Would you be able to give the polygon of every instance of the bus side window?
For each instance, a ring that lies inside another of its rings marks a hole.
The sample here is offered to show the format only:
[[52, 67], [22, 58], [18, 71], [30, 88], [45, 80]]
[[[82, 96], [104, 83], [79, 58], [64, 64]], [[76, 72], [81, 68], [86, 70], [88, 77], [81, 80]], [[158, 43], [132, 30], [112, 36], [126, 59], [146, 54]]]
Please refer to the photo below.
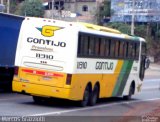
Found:
[[111, 56], [110, 55], [110, 47], [111, 39], [110, 41], [107, 37], [105, 40], [105, 57]]
[[139, 43], [136, 43], [136, 59], [140, 58], [139, 57], [139, 52], [140, 50], [139, 51], [140, 47], [139, 49], [140, 45]]
[[81, 43], [82, 43], [81, 40], [82, 37], [79, 33], [78, 42], [78, 55], [81, 55], [82, 51], [81, 46], [82, 48]]
[[137, 59], [136, 55], [136, 51], [137, 45], [135, 44], [138, 44], [134, 42], [130, 44], [132, 44], [132, 59], [136, 60]]
[[134, 59], [135, 59], [135, 43], [131, 43], [132, 50], [131, 51], [131, 58]]
[[110, 46], [110, 56], [113, 58], [115, 58], [115, 40], [111, 40], [110, 43], [111, 41]]
[[103, 38], [101, 38], [100, 45], [100, 56], [103, 57], [105, 56], [105, 47], [106, 49], [105, 44], [105, 39]]
[[129, 41], [128, 43], [128, 58], [131, 59], [132, 59], [132, 45]]
[[83, 39], [84, 44], [83, 42], [84, 50], [84, 51], [83, 55], [86, 56], [88, 55], [88, 51], [89, 43], [88, 36], [85, 35]]
[[95, 41], [95, 56], [99, 56], [100, 54], [100, 44], [101, 38], [96, 38]]
[[115, 43], [115, 58], [118, 58], [119, 57], [119, 53], [120, 43], [121, 42], [117, 41]]
[[88, 40], [89, 41], [88, 50], [88, 55], [91, 56], [95, 55], [95, 38], [92, 36], [90, 36]]
[[126, 42], [120, 41], [120, 43], [119, 56], [120, 58], [124, 58], [124, 51], [125, 47], [124, 49], [125, 43]]
[[128, 42], [125, 42], [124, 49], [124, 57], [128, 59], [129, 52], [128, 47]]
[[134, 55], [134, 59], [137, 60], [138, 58], [138, 54], [137, 56], [138, 51], [137, 53], [138, 47], [138, 43], [134, 43], [134, 49], [133, 47]]
[[83, 56], [84, 54], [84, 35], [83, 34], [79, 34], [78, 43], [78, 54], [79, 56]]

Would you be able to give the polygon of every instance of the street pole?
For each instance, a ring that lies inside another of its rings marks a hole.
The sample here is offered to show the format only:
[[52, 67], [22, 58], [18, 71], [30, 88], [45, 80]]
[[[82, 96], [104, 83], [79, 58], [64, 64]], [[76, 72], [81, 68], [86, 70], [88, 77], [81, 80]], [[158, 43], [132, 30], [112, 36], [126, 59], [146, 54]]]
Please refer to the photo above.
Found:
[[7, 0], [7, 13], [10, 13], [10, 0]]
[[60, 0], [58, 6], [58, 11], [59, 15], [58, 13], [59, 17], [59, 20], [61, 18], [61, 14], [60, 10], [61, 12], [60, 8], [61, 10], [60, 5]]
[[24, 0], [24, 5], [25, 3], [24, 7], [25, 5], [25, 18], [26, 16], [26, 0]]
[[135, 24], [134, 26], [135, 16], [135, 0], [133, 0], [132, 15], [131, 28], [131, 35], [134, 35], [134, 30]]
[[54, 0], [52, 0], [52, 10], [51, 14], [52, 14], [51, 18], [53, 19], [54, 9]]

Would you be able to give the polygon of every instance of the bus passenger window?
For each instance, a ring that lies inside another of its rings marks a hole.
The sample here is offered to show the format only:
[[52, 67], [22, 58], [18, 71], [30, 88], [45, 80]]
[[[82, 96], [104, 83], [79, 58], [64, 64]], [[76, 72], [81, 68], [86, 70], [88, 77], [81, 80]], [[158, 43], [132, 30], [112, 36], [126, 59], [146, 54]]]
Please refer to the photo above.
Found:
[[134, 59], [137, 59], [136, 54], [136, 50], [137, 46], [136, 43], [133, 43], [133, 53]]
[[131, 58], [134, 59], [135, 59], [135, 43], [131, 43], [132, 48], [131, 53]]
[[130, 42], [129, 45], [129, 52], [128, 50], [129, 54], [128, 56], [130, 56], [127, 58], [134, 59], [135, 58], [135, 54], [134, 43]]
[[125, 43], [126, 42], [120, 41], [120, 43], [119, 56], [120, 58], [124, 58], [124, 51], [125, 47], [124, 49]]
[[108, 40], [106, 37], [105, 42], [105, 55], [107, 58], [110, 54], [110, 46], [111, 40]]
[[128, 42], [125, 42], [124, 49], [124, 57], [127, 58], [128, 58], [129, 53], [128, 46]]
[[131, 49], [130, 44], [131, 43], [127, 42], [127, 58], [130, 59], [131, 53]]
[[89, 43], [88, 36], [84, 36], [83, 40], [84, 44], [83, 42], [84, 46], [83, 44], [84, 48], [84, 52], [83, 55], [87, 56], [88, 54], [88, 49]]
[[115, 57], [118, 58], [119, 57], [119, 53], [120, 43], [119, 41], [116, 41], [115, 46]]
[[80, 35], [79, 34], [78, 41], [78, 55], [81, 55], [81, 40], [82, 36]]
[[84, 44], [83, 37], [80, 33], [78, 40], [78, 55], [82, 56], [84, 52], [84, 45], [83, 42]]
[[89, 37], [88, 42], [89, 40], [88, 52], [89, 56], [93, 56], [95, 53], [95, 38], [93, 37]]
[[139, 51], [140, 47], [139, 49], [139, 43], [136, 43], [136, 59], [140, 58], [139, 57]]
[[98, 56], [100, 55], [100, 43], [101, 39], [100, 38], [96, 38], [95, 41], [95, 55]]
[[100, 55], [102, 58], [105, 54], [105, 39], [103, 37], [100, 42]]
[[110, 56], [113, 58], [115, 58], [115, 41], [113, 40], [111, 40], [110, 47]]

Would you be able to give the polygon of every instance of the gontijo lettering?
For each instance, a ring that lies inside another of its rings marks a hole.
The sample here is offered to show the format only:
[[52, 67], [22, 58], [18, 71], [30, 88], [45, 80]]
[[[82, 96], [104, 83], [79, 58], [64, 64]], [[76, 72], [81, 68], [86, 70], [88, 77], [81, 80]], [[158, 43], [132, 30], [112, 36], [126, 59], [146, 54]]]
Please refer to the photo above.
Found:
[[113, 62], [96, 62], [96, 64], [95, 69], [98, 70], [113, 70], [113, 66], [114, 66]]
[[41, 27], [43, 28], [38, 28], [37, 26], [37, 28], [41, 33], [42, 35], [46, 37], [50, 37], [54, 36], [54, 32], [58, 30], [63, 29], [62, 27], [54, 26], [44, 25], [46, 26]]
[[66, 43], [65, 42], [61, 42], [57, 41], [49, 40], [40, 39], [36, 38], [28, 37], [27, 40], [28, 43], [38, 44], [47, 45], [61, 47], [66, 47]]

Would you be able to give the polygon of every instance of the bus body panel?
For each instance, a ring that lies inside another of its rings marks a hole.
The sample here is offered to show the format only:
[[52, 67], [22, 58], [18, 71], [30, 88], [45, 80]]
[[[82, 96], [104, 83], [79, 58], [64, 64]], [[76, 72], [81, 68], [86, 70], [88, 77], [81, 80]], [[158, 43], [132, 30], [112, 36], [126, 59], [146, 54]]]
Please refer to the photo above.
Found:
[[69, 97], [70, 91], [70, 89], [61, 88], [57, 87], [53, 87], [44, 85], [40, 85], [36, 84], [26, 83], [24, 81], [24, 83], [17, 81], [15, 80], [17, 79], [14, 79], [13, 86], [13, 91], [21, 93], [28, 94], [34, 96], [41, 96], [50, 98], [51, 97], [67, 99], [71, 97]]
[[[56, 72], [50, 72], [42, 70], [23, 68], [19, 68], [19, 73], [21, 77], [20, 78], [16, 77], [14, 79], [13, 90], [19, 92], [24, 92], [33, 95], [49, 97], [55, 97], [73, 100], [81, 100], [83, 97], [83, 93], [85, 88], [88, 83], [92, 83], [92, 89], [94, 85], [98, 82], [100, 83], [100, 98], [103, 98], [116, 96], [127, 95], [129, 89], [127, 88], [131, 85], [131, 81], [136, 81], [131, 73], [131, 75], [130, 76], [126, 76], [124, 71], [120, 72], [122, 69], [123, 64], [124, 66], [124, 61], [120, 60], [117, 65], [114, 74], [81, 74], [72, 74], [72, 78], [71, 85], [66, 85], [66, 82], [67, 74]], [[122, 77], [130, 77], [124, 81], [124, 78], [119, 78]], [[135, 86], [138, 86], [137, 82]], [[35, 79], [31, 81], [30, 82], [31, 79]], [[122, 83], [123, 87], [121, 89]], [[124, 82], [127, 84], [123, 84]], [[32, 85], [34, 86], [32, 89]], [[43, 88], [41, 87], [46, 86]], [[47, 75], [49, 76], [44, 76]], [[137, 77], [136, 75], [135, 78]], [[22, 79], [25, 78], [27, 79]]]
[[[66, 23], [62, 23], [58, 21], [54, 23], [50, 20], [49, 22], [44, 19], [44, 20], [37, 18], [31, 19], [33, 18], [27, 18], [23, 21], [19, 39], [17, 48], [15, 64], [16, 66], [29, 67], [47, 70], [53, 71], [64, 72], [73, 72], [74, 68], [73, 66], [75, 57], [74, 52], [76, 46], [73, 46], [73, 48], [69, 48], [76, 44], [75, 39], [76, 38], [77, 40], [77, 34], [75, 30], [70, 28], [73, 26], [69, 26], [69, 23], [67, 23], [68, 28], [66, 27]], [[50, 33], [52, 34], [52, 36], [44, 36], [42, 32], [43, 32], [44, 29], [45, 34]], [[68, 40], [68, 36], [73, 36], [73, 38]], [[53, 27], [51, 31], [49, 27]], [[32, 24], [30, 23], [34, 23], [34, 25]], [[53, 31], [55, 33], [51, 33]], [[68, 58], [70, 59], [68, 62]], [[60, 25], [62, 26], [57, 26]], [[71, 42], [73, 43], [68, 43]]]

